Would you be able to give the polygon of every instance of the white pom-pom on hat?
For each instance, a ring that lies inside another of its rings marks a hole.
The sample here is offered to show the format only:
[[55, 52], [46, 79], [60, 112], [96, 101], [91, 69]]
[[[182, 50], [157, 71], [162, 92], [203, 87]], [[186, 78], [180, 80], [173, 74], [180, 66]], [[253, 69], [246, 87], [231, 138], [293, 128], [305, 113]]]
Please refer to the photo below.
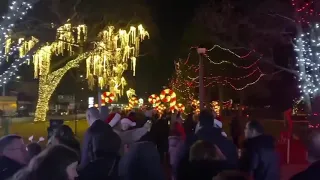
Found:
[[113, 127], [120, 121], [121, 117], [122, 116], [118, 113], [117, 112], [113, 118], [109, 123], [110, 126]]
[[46, 139], [44, 137], [40, 137], [38, 141], [38, 143], [44, 141]]
[[131, 127], [137, 126], [136, 125], [136, 123], [127, 118], [122, 118], [124, 119], [121, 119], [120, 123], [123, 124], [127, 124]]
[[33, 142], [33, 140], [34, 136], [32, 136], [34, 135], [30, 136], [28, 140], [31, 142]]

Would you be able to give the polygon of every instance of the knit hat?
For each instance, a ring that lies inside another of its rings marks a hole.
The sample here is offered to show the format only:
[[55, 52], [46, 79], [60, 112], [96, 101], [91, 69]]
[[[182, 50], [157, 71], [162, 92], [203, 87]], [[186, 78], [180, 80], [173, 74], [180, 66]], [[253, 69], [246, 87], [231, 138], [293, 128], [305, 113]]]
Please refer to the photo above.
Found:
[[121, 119], [120, 123], [123, 124], [127, 124], [131, 127], [137, 126], [135, 125], [137, 124], [128, 118], [124, 118], [122, 119]]

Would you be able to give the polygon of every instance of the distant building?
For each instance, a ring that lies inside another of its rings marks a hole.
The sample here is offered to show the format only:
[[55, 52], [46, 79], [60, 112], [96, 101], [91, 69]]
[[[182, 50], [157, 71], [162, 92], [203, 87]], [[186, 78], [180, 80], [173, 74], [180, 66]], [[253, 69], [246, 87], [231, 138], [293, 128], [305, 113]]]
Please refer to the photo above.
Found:
[[5, 115], [15, 115], [15, 114], [17, 111], [17, 97], [13, 96], [0, 96], [0, 107], [1, 113], [3, 113]]

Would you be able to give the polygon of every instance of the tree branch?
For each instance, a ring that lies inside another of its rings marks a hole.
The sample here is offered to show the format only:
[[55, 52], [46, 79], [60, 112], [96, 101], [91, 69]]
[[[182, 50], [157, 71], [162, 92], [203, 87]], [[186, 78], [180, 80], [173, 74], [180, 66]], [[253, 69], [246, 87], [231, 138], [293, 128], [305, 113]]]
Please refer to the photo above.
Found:
[[292, 21], [290, 22], [295, 24], [297, 22], [295, 20], [286, 16], [280, 14], [274, 13], [268, 13], [269, 16], [274, 17], [282, 17], [280, 18], [290, 21]]
[[268, 64], [276, 68], [284, 71], [294, 75], [295, 76], [299, 76], [299, 75], [298, 71], [293, 70], [288, 68], [283, 67], [276, 64], [269, 59], [267, 58], [262, 58], [260, 61], [260, 62]]
[[70, 18], [68, 19], [73, 20], [78, 14], [76, 9], [78, 5], [83, 1], [81, 0], [77, 0], [77, 1], [74, 6], [73, 8], [74, 12], [74, 14], [70, 16]]
[[60, 75], [64, 74], [69, 70], [73, 68], [78, 67], [81, 61], [87, 58], [90, 54], [91, 53], [87, 52], [82, 54], [81, 54], [77, 56], [78, 57], [73, 60], [69, 61], [66, 65], [51, 73], [50, 72], [50, 76], [54, 78], [58, 77], [59, 79]]

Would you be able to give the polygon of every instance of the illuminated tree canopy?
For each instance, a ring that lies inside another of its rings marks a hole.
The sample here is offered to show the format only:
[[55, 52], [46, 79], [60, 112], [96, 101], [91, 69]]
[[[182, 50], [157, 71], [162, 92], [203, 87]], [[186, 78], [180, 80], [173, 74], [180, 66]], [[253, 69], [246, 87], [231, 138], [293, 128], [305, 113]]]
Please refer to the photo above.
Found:
[[[10, 71], [6, 72], [9, 78], [14, 75], [20, 65], [26, 62], [32, 62], [34, 69], [34, 78], [39, 79], [39, 95], [35, 115], [35, 121], [45, 121], [50, 98], [66, 72], [73, 68], [80, 66], [81, 62], [85, 62], [87, 71], [87, 78], [91, 88], [96, 81], [101, 88], [107, 87], [110, 91], [119, 96], [123, 95], [123, 91], [126, 84], [126, 80], [122, 75], [125, 70], [131, 69], [135, 75], [136, 62], [139, 54], [140, 42], [149, 36], [149, 34], [142, 25], [133, 26], [123, 29], [118, 29], [119, 26], [114, 26], [108, 25], [100, 28], [100, 33], [93, 35], [89, 32], [94, 32], [99, 28], [91, 28], [82, 23], [76, 23], [81, 15], [75, 10], [82, 2], [77, 0], [70, 17], [62, 26], [57, 23], [51, 23], [49, 27], [46, 24], [38, 23], [40, 29], [44, 27], [48, 29], [46, 39], [38, 32], [35, 27], [28, 28], [25, 34], [20, 31], [25, 25], [22, 20], [21, 26], [14, 31], [10, 31], [4, 38], [5, 47], [3, 53], [7, 56], [13, 47], [18, 47], [20, 58], [16, 61], [21, 61], [21, 58], [27, 57]], [[59, 11], [60, 1], [53, 1], [51, 8], [52, 12], [57, 15], [59, 20], [63, 19]], [[56, 38], [47, 38], [51, 36]], [[90, 31], [90, 28], [95, 30]]]

